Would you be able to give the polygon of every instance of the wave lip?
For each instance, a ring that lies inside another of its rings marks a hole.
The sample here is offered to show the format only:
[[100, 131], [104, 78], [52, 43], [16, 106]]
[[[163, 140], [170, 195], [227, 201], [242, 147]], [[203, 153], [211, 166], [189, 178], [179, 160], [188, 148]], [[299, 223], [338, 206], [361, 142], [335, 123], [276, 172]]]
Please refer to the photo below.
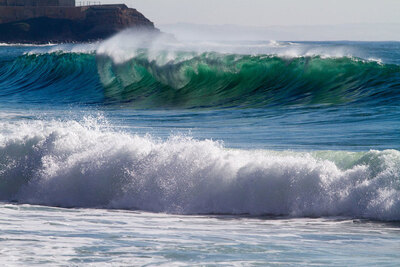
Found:
[[400, 87], [400, 65], [389, 64], [387, 58], [381, 60], [377, 48], [372, 47], [367, 57], [355, 57], [354, 50], [362, 50], [363, 46], [352, 45], [295, 43], [284, 42], [250, 43], [206, 43], [185, 45], [165, 35], [156, 36], [144, 33], [136, 33], [132, 36], [125, 33], [101, 43], [35, 47], [29, 50], [16, 47], [12, 48], [3, 48], [6, 52], [0, 54], [0, 100], [7, 102], [106, 105], [122, 105], [133, 108], [165, 109], [208, 108], [264, 108], [280, 106], [360, 105], [397, 105], [400, 99], [397, 92]]
[[196, 140], [189, 137], [173, 136], [164, 141], [147, 136], [141, 136], [115, 131], [94, 119], [89, 118], [81, 122], [73, 121], [59, 122], [31, 121], [27, 122], [1, 123], [0, 146], [0, 200], [63, 207], [86, 207], [131, 209], [182, 214], [221, 214], [282, 215], [298, 217], [309, 216], [343, 216], [355, 218], [368, 218], [378, 220], [400, 220], [400, 152], [395, 150], [360, 152], [309, 152], [234, 150], [225, 148], [221, 143], [209, 140]]
[[173, 53], [161, 52], [156, 55], [150, 54], [145, 50], [135, 55], [131, 60], [121, 64], [116, 64], [108, 57], [98, 56], [98, 66], [100, 78], [105, 89], [105, 95], [109, 101], [113, 101], [130, 103], [134, 107], [144, 108], [165, 107], [169, 108], [228, 107], [257, 107], [299, 105], [332, 105], [357, 103], [382, 104], [397, 103], [398, 99], [397, 90], [400, 86], [400, 66], [387, 64], [371, 60], [367, 61], [355, 58], [342, 57], [338, 58], [311, 56], [291, 58], [269, 55], [259, 55], [255, 56], [232, 54], [206, 53], [201, 54], [180, 52]]
[[274, 106], [347, 105], [357, 104], [368, 105], [396, 105], [400, 100], [397, 92], [400, 87], [400, 66], [374, 61], [368, 61], [352, 58], [323, 58], [319, 56], [291, 58], [268, 55], [260, 55], [256, 56], [231, 54], [159, 51], [155, 55], [146, 50], [138, 50], [133, 58], [124, 63], [116, 63], [108, 56], [74, 52], [70, 53], [28, 54], [15, 58], [1, 59], [0, 74], [0, 85], [3, 89], [0, 96], [3, 101], [38, 103], [78, 104], [116, 104], [136, 108], [164, 109], [207, 108], [264, 108]]

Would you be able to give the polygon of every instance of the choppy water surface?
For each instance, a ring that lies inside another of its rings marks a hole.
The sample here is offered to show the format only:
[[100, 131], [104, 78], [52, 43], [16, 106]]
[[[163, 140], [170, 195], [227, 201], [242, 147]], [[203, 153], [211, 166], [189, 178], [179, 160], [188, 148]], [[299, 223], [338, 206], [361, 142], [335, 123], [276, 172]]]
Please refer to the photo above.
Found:
[[84, 263], [126, 265], [203, 265], [207, 264], [246, 265], [282, 264], [287, 265], [398, 265], [400, 206], [400, 117], [400, 43], [317, 42], [297, 43], [290, 42], [186, 43], [145, 34], [124, 33], [102, 43], [90, 44], [36, 46], [0, 45], [0, 207], [1, 217], [0, 256], [3, 262], [12, 265], [50, 264], [79, 265]]
[[398, 265], [399, 261], [397, 255], [400, 248], [400, 231], [398, 223], [382, 223], [366, 221], [338, 219], [282, 218], [253, 218], [233, 216], [184, 216], [114, 210], [72, 209], [67, 210], [58, 208], [23, 205], [13, 205], [8, 204], [0, 206], [1, 242], [0, 258], [7, 259], [9, 265], [52, 265], [56, 264], [65, 265], [103, 264], [128, 266], [149, 265], [165, 266], [178, 265], [210, 265], [233, 266], [264, 265], [308, 266], [313, 265], [333, 266]]

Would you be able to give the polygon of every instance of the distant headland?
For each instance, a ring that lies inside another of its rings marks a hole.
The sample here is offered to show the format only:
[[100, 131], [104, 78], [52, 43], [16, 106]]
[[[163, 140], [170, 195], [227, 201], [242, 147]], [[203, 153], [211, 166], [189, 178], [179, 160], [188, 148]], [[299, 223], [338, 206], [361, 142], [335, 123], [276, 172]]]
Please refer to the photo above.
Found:
[[102, 5], [98, 2], [81, 2], [76, 5], [75, 0], [0, 0], [0, 42], [7, 43], [45, 43], [86, 42], [100, 40], [107, 38], [116, 33], [127, 28], [132, 28], [145, 29], [153, 31], [158, 31], [152, 22], [135, 9], [129, 8], [125, 4], [107, 5]]

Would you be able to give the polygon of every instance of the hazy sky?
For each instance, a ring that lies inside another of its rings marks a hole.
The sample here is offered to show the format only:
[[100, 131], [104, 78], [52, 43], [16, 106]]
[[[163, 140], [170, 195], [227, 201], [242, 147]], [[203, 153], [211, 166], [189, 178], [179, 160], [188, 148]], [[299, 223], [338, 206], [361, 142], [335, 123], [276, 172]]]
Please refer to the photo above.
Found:
[[308, 25], [362, 23], [400, 23], [400, 0], [120, 0], [103, 0], [102, 3], [119, 2], [125, 2], [128, 6], [136, 8], [157, 25], [175, 23], [181, 22], [203, 24], [233, 24], [257, 26], [286, 25]]

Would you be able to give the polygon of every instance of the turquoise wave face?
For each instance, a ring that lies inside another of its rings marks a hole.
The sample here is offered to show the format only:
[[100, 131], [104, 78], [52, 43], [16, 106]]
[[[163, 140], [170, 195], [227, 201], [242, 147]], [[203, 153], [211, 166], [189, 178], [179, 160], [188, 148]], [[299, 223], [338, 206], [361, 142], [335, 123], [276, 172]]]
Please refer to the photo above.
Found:
[[98, 104], [121, 104], [134, 108], [259, 108], [271, 106], [308, 106], [353, 104], [396, 105], [399, 101], [398, 91], [400, 87], [400, 66], [346, 57], [336, 58], [324, 58], [319, 56], [290, 58], [267, 55], [250, 56], [246, 55], [211, 53], [198, 54], [187, 52], [176, 53], [173, 59], [168, 58], [168, 52], [160, 52], [156, 55], [149, 54], [145, 49], [137, 53], [135, 57], [118, 65], [110, 57], [81, 53], [58, 53], [23, 55], [16, 58], [1, 59], [0, 72], [0, 85], [3, 89], [0, 94], [3, 101], [71, 103]]
[[272, 56], [249, 56], [208, 53], [192, 56], [185, 53], [180, 53], [175, 60], [159, 65], [156, 60], [149, 60], [147, 53], [143, 53], [123, 64], [116, 65], [106, 58], [99, 58], [97, 64], [107, 98], [119, 101], [131, 101], [133, 106], [146, 107], [181, 107], [185, 108], [202, 107], [260, 107], [272, 105], [308, 105], [341, 104], [356, 102], [383, 102], [396, 95], [396, 89], [400, 89], [400, 66], [394, 65], [388, 65], [348, 58], [331, 58], [311, 57], [287, 58]]

